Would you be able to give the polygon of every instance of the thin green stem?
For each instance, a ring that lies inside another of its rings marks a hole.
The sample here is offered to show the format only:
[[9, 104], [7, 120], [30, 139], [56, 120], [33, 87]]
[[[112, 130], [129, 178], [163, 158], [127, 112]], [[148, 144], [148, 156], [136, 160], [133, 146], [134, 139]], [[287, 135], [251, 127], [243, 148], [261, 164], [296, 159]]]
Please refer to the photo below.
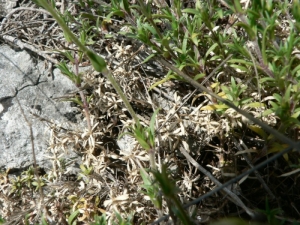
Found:
[[[43, 7], [50, 12], [50, 14], [54, 17], [65, 33], [65, 34], [69, 36], [74, 43], [78, 46], [80, 50], [86, 54], [90, 59], [91, 60], [94, 67], [97, 66], [97, 71], [102, 72], [109, 80], [123, 101], [129, 112], [137, 124], [139, 124], [139, 120], [125, 95], [116, 81], [109, 70], [107, 69], [105, 64], [97, 65], [93, 64], [98, 60], [99, 64], [103, 61], [104, 63], [104, 59], [95, 53], [93, 52], [81, 43], [68, 27], [63, 20], [57, 13], [53, 7], [44, 0], [37, 0], [38, 3]], [[100, 59], [102, 61], [100, 62], [99, 61]]]
[[123, 101], [126, 107], [133, 118], [136, 124], [139, 125], [139, 120], [131, 105], [123, 92], [117, 82], [114, 78], [111, 73], [108, 69], [104, 69], [102, 72], [109, 80], [112, 84], [114, 88], [117, 92]]
[[[92, 129], [90, 117], [89, 106], [84, 93], [83, 90], [80, 89], [81, 83], [80, 81], [80, 83], [76, 84], [78, 83], [74, 84], [79, 88], [80, 91], [79, 92], [83, 105], [83, 107], [85, 114], [87, 122], [88, 130], [90, 135], [92, 133]], [[79, 61], [77, 57], [75, 55], [75, 65], [76, 67], [75, 72], [77, 77], [80, 76], [79, 73]]]

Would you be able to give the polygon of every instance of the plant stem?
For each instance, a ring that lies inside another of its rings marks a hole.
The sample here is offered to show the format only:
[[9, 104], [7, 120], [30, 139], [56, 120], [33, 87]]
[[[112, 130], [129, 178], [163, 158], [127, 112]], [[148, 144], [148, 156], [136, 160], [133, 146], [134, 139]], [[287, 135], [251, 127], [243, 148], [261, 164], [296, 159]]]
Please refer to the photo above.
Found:
[[157, 171], [157, 169], [155, 161], [155, 148], [151, 148], [148, 152], [149, 156], [150, 160], [149, 158], [150, 162], [150, 166], [152, 170]]
[[[78, 46], [81, 51], [88, 55], [89, 59], [91, 55], [86, 53], [91, 53], [91, 50], [81, 43], [77, 38], [71, 31], [60, 16], [56, 12], [53, 7], [44, 0], [37, 0], [37, 2], [50, 12], [57, 22], [61, 27], [65, 33], [65, 34], [69, 36], [74, 43]], [[105, 67], [106, 68], [103, 68], [101, 72], [107, 77], [112, 84], [114, 88], [117, 92], [123, 101], [126, 107], [138, 126], [139, 120], [129, 102], [117, 82], [114, 78], [109, 70]], [[101, 58], [103, 61], [102, 57]]]
[[[89, 106], [86, 100], [86, 97], [83, 91], [83, 90], [80, 89], [81, 85], [81, 81], [80, 83], [76, 84], [78, 83], [74, 84], [79, 88], [79, 93], [83, 104], [83, 108], [85, 113], [89, 134], [93, 133], [92, 132], [91, 122], [90, 117]], [[79, 65], [78, 58], [75, 56], [75, 74], [76, 76], [80, 76], [79, 73]]]
[[139, 126], [139, 120], [127, 98], [121, 89], [117, 82], [114, 78], [111, 73], [108, 69], [104, 69], [102, 72], [109, 80], [123, 101], [127, 109], [133, 118], [137, 126], [138, 124]]

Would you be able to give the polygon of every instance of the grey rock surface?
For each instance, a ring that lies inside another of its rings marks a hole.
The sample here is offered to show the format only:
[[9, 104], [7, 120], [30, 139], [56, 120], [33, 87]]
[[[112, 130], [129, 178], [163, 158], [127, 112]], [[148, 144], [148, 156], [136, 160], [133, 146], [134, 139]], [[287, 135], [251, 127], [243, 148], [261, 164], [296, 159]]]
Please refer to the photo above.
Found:
[[46, 168], [51, 165], [47, 158], [47, 143], [49, 135], [46, 131], [47, 124], [29, 113], [33, 112], [44, 118], [55, 121], [58, 123], [65, 123], [77, 125], [76, 117], [69, 115], [75, 115], [78, 109], [71, 107], [70, 102], [63, 102], [54, 100], [55, 97], [63, 96], [70, 92], [77, 90], [71, 81], [56, 69], [54, 71], [54, 76], [48, 76], [44, 67], [44, 62], [35, 60], [30, 54], [25, 51], [16, 51], [5, 45], [0, 46], [0, 168], [23, 168], [33, 164], [32, 148], [29, 127], [25, 120], [17, 101], [17, 97], [27, 117], [32, 124], [35, 148], [36, 155], [39, 166]]
[[2, 17], [6, 16], [6, 15], [12, 8], [16, 7], [17, 3], [18, 0], [0, 0], [0, 17]]

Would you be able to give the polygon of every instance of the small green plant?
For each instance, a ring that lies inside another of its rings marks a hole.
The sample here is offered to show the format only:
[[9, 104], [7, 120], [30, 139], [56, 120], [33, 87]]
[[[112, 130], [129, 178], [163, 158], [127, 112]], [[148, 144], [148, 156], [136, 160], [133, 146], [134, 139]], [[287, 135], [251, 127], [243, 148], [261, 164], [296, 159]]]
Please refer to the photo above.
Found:
[[0, 214], [0, 224], [4, 224], [5, 222], [5, 221], [1, 216]]
[[92, 225], [105, 225], [107, 224], [106, 215], [104, 214], [100, 215], [102, 216], [95, 215], [94, 220], [95, 221], [90, 224]]
[[160, 193], [160, 188], [158, 184], [156, 182], [152, 181], [150, 176], [145, 170], [141, 169], [140, 172], [144, 184], [141, 187], [145, 189], [144, 193], [148, 196], [156, 208], [160, 210], [162, 209], [162, 197]]
[[133, 225], [133, 214], [129, 214], [125, 220], [118, 212], [115, 212], [115, 215], [117, 219], [117, 222], [113, 222], [113, 225]]
[[12, 184], [11, 193], [15, 193], [20, 196], [25, 189], [33, 190], [35, 186], [35, 191], [39, 190], [40, 187], [45, 186], [45, 184], [42, 180], [39, 182], [38, 183], [34, 175], [34, 169], [33, 167], [29, 167], [29, 169], [23, 172], [22, 172], [21, 176], [16, 177], [13, 181]]
[[[105, 60], [93, 51], [86, 47], [71, 31], [66, 24], [62, 18], [58, 13], [55, 8], [49, 4], [46, 0], [35, 0], [36, 3], [40, 5], [44, 8], [51, 13], [51, 14], [56, 20], [63, 30], [66, 37], [67, 36], [73, 42], [77, 45], [80, 50], [88, 57], [91, 63], [96, 71], [101, 72], [106, 76], [112, 84], [115, 89], [122, 99], [128, 110], [134, 119], [137, 125], [139, 122], [138, 117], [137, 117], [128, 100], [124, 94], [120, 87], [116, 81], [113, 77], [110, 71], [107, 69]], [[78, 78], [78, 73], [77, 76]], [[76, 78], [75, 76], [74, 79]]]
[[[129, 214], [125, 220], [118, 212], [115, 212], [115, 217], [117, 218], [117, 222], [112, 222], [113, 225], [132, 225], [133, 223], [133, 214]], [[106, 225], [107, 223], [107, 219], [105, 214], [104, 214], [100, 216], [96, 215], [94, 219], [95, 221], [90, 224], [92, 225]]]
[[265, 210], [260, 210], [260, 212], [262, 212], [267, 218], [268, 224], [277, 225], [281, 224], [278, 219], [276, 219], [275, 215], [280, 215], [282, 211], [282, 210], [278, 208], [272, 209], [270, 208], [268, 199], [266, 197], [265, 204]]
[[155, 171], [154, 170], [153, 174], [161, 189], [163, 196], [164, 196], [170, 211], [170, 215], [172, 218], [174, 222], [174, 224], [177, 224], [178, 219], [180, 220], [182, 224], [189, 225], [194, 224], [194, 223], [188, 214], [184, 209], [183, 206], [178, 197], [178, 189], [175, 184], [169, 177], [166, 166], [163, 165], [162, 168], [161, 172]]
[[75, 210], [77, 211], [72, 212], [68, 219], [68, 225], [71, 225], [76, 224], [76, 216], [77, 218], [80, 213], [79, 210]]
[[90, 119], [89, 106], [88, 107], [89, 98], [87, 98], [82, 90], [80, 90], [82, 83], [81, 76], [78, 71], [78, 63], [79, 65], [78, 59], [74, 57], [74, 61], [76, 66], [76, 73], [71, 72], [65, 62], [62, 62], [56, 65], [64, 75], [65, 75], [74, 83], [77, 88], [79, 88], [79, 94], [80, 92], [81, 101], [80, 99], [76, 97], [72, 99], [68, 99], [70, 102], [70, 100], [74, 102], [83, 107], [87, 120], [87, 124], [89, 132], [90, 134], [92, 131], [91, 123]]
[[121, 134], [119, 138], [126, 134], [128, 134], [132, 136], [138, 141], [142, 148], [148, 152], [150, 157], [150, 165], [153, 170], [156, 170], [155, 155], [155, 119], [159, 109], [157, 109], [153, 114], [150, 122], [149, 127], [144, 127], [139, 123], [138, 123], [133, 127], [132, 128], [130, 132]]

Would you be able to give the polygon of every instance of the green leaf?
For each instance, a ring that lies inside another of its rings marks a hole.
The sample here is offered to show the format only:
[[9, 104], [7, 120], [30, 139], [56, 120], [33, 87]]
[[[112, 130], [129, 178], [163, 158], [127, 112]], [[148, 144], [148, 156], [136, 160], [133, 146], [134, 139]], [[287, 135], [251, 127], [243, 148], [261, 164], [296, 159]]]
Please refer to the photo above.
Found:
[[260, 79], [260, 83], [268, 82], [272, 82], [270, 81], [274, 82], [276, 80], [273, 78], [269, 77], [265, 77]]
[[187, 52], [187, 46], [188, 36], [188, 32], [186, 32], [182, 43], [182, 53], [185, 55]]
[[276, 101], [280, 103], [282, 100], [282, 96], [276, 93], [273, 94], [274, 99], [278, 100]]
[[242, 15], [243, 11], [240, 3], [240, 0], [235, 0], [233, 1], [234, 5], [234, 8], [236, 13], [241, 13]]
[[207, 51], [205, 55], [205, 58], [207, 58], [207, 57], [218, 45], [218, 43], [214, 43]]
[[215, 104], [213, 105], [209, 105], [201, 107], [200, 110], [206, 110], [211, 111], [221, 109], [225, 109], [229, 108], [228, 106], [224, 104], [222, 105]]
[[143, 64], [147, 62], [151, 59], [157, 55], [155, 54], [150, 54], [147, 58], [143, 60], [142, 64]]
[[253, 103], [249, 103], [243, 106], [247, 107], [256, 108], [265, 107], [265, 104], [264, 104], [260, 102], [251, 102]]
[[72, 41], [71, 37], [64, 31], [63, 30], [63, 34], [67, 42], [71, 43]]
[[0, 224], [6, 223], [5, 222], [5, 221], [0, 215]]
[[206, 76], [205, 75], [204, 73], [200, 73], [202, 74], [198, 74], [192, 79], [196, 80], [200, 79]]
[[188, 9], [183, 9], [182, 12], [184, 13], [188, 13], [200, 16], [201, 15], [199, 10], [190, 8], [186, 8]]
[[154, 138], [155, 132], [155, 120], [156, 116], [160, 109], [159, 107], [158, 109], [156, 109], [151, 118], [150, 124], [149, 127], [150, 125], [150, 130]]
[[157, 33], [155, 29], [153, 29], [155, 28], [151, 26], [147, 23], [143, 25], [144, 28], [149, 31], [155, 36], [157, 36]]
[[249, 69], [243, 66], [234, 64], [231, 64], [230, 67], [238, 69], [245, 72], [249, 72]]
[[147, 142], [141, 137], [139, 136], [135, 136], [135, 137], [141, 146], [143, 148], [147, 151], [149, 151], [151, 148]]
[[199, 34], [197, 33], [192, 33], [191, 35], [191, 39], [194, 44], [198, 47], [198, 44], [199, 40], [197, 38]]
[[286, 102], [289, 102], [290, 101], [290, 97], [292, 85], [290, 84], [286, 90], [285, 93], [284, 98]]
[[263, 34], [262, 43], [262, 47], [261, 52], [264, 64], [267, 64], [268, 63], [267, 58], [266, 50], [267, 42], [266, 44], [267, 40], [268, 31], [271, 27], [271, 25], [268, 25], [264, 30]]
[[149, 176], [144, 169], [140, 169], [140, 173], [143, 180], [144, 184], [148, 186], [149, 184], [149, 187], [152, 183], [150, 179], [149, 180]]
[[90, 50], [89, 49], [86, 53], [86, 54], [89, 58], [94, 68], [97, 72], [104, 72], [102, 71], [106, 70], [106, 63], [104, 59], [94, 52]]
[[292, 9], [292, 13], [295, 19], [299, 24], [300, 20], [300, 2], [298, 0], [294, 0], [293, 2]]
[[131, 13], [128, 1], [126, 0], [122, 0], [121, 4], [121, 8], [125, 10], [128, 14], [132, 14]]
[[266, 140], [268, 136], [266, 132], [260, 127], [256, 125], [248, 125], [249, 130], [250, 129], [259, 135], [264, 139]]
[[227, 61], [229, 62], [227, 63], [238, 63], [247, 65], [252, 66], [253, 66], [253, 63], [252, 62], [248, 62], [243, 59], [231, 59]]
[[264, 116], [266, 116], [272, 113], [274, 113], [274, 109], [267, 109], [269, 110], [265, 110], [262, 114]]
[[41, 218], [42, 224], [43, 225], [48, 225], [47, 221], [44, 216]]
[[71, 72], [65, 62], [64, 61], [59, 63], [55, 66], [59, 69], [60, 69], [61, 72], [74, 82], [75, 82], [74, 76], [75, 77], [76, 75], [72, 72]]
[[247, 24], [239, 22], [235, 24], [237, 25], [235, 26], [238, 26], [243, 27], [246, 31], [248, 35], [250, 40], [253, 41], [256, 39], [256, 34], [253, 29], [254, 28], [252, 28]]
[[298, 118], [300, 114], [300, 110], [297, 110], [297, 111], [293, 113], [291, 117], [296, 118]]
[[71, 63], [72, 62], [74, 65], [75, 61], [75, 60], [71, 52], [72, 51], [66, 51], [54, 50], [60, 53], [69, 59]]
[[73, 222], [80, 212], [78, 211], [80, 210], [78, 210], [74, 211], [69, 217], [68, 220], [68, 224], [71, 225], [73, 224]]
[[297, 73], [300, 69], [300, 65], [296, 66], [292, 71], [292, 76], [296, 76]]

